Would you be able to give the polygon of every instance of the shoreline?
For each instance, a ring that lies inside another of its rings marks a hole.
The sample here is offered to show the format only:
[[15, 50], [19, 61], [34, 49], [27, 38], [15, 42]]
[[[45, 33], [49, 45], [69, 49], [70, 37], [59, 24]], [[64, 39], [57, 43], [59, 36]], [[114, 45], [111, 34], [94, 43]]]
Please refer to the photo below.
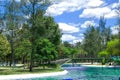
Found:
[[[46, 73], [34, 73], [22, 74], [18, 74], [4, 75], [0, 75], [0, 80], [14, 80], [18, 79], [16, 80], [26, 79], [37, 78], [41, 78], [46, 77], [55, 76], [64, 75], [68, 73], [68, 71], [66, 70], [57, 72], [52, 72], [48, 73], [50, 72]], [[112, 67], [110, 68], [114, 67], [118, 68], [119, 67], [120, 69], [120, 66], [119, 66], [115, 65], [117, 66], [109, 65], [103, 65], [96, 63], [98, 64], [94, 64], [86, 63], [88, 64], [84, 63], [79, 63], [77, 64], [81, 64], [82, 67]], [[67, 63], [70, 64], [72, 63]]]
[[[85, 67], [111, 67], [112, 68], [113, 67], [120, 68], [120, 65], [103, 65], [100, 63], [92, 63], [94, 64], [88, 63], [75, 63], [75, 65], [78, 64], [80, 64], [80, 66]], [[73, 64], [71, 63], [66, 63], [69, 64]], [[75, 67], [75, 66], [74, 65], [74, 67]]]
[[38, 78], [46, 77], [53, 76], [64, 75], [68, 73], [65, 69], [64, 71], [58, 72], [54, 72], [46, 73], [42, 73], [38, 74], [40, 73], [27, 74], [22, 74], [8, 75], [0, 75], [0, 80], [12, 80], [21, 79], [25, 79]]

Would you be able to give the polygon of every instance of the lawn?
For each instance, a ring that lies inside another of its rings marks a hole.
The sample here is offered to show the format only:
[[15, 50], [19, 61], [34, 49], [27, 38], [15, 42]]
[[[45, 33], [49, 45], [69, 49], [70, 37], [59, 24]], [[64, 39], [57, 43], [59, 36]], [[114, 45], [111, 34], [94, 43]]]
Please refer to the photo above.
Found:
[[59, 67], [55, 68], [51, 68], [47, 67], [44, 69], [41, 67], [34, 67], [32, 73], [31, 71], [30, 73], [28, 68], [26, 69], [25, 69], [22, 67], [14, 67], [16, 68], [8, 67], [0, 67], [0, 75], [4, 75], [17, 74], [27, 74], [34, 73], [32, 74], [37, 73], [43, 73], [56, 72], [61, 71], [63, 70]]

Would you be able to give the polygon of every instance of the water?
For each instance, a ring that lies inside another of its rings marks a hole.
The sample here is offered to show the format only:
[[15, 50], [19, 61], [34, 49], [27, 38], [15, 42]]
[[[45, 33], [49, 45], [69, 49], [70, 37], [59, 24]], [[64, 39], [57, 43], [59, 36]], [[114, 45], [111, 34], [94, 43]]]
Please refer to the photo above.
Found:
[[31, 80], [120, 80], [120, 68], [118, 67], [114, 68], [116, 67], [87, 67], [83, 66], [85, 67], [78, 65], [74, 67], [73, 67], [70, 65], [63, 65], [63, 67], [62, 65], [63, 69], [67, 70], [69, 72], [65, 75], [56, 76], [52, 77], [54, 76], [49, 77], [41, 78], [28, 79]]

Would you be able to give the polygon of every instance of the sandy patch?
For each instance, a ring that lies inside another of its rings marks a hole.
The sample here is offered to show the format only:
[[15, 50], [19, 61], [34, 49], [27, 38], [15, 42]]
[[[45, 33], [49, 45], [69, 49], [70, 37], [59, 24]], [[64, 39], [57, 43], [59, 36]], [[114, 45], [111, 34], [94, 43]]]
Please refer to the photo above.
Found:
[[25, 74], [11, 75], [2, 75], [0, 76], [0, 80], [12, 80], [21, 79], [25, 79], [36, 78], [47, 77], [51, 76], [64, 75], [68, 73], [65, 69], [64, 71], [59, 72], [47, 73], [33, 74]]

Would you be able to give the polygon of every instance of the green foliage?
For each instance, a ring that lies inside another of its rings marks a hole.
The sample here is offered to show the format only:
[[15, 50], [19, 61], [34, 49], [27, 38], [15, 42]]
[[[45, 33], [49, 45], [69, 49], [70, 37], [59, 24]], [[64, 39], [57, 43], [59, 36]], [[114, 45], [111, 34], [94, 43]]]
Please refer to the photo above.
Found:
[[104, 58], [102, 57], [106, 58], [110, 55], [109, 54], [107, 51], [102, 51], [98, 53], [98, 57]]
[[10, 55], [10, 45], [5, 36], [1, 34], [0, 35], [0, 60], [5, 60], [6, 56], [8, 56], [9, 53]]
[[[30, 71], [32, 71], [33, 63], [38, 61], [38, 62], [42, 61], [45, 62], [53, 60], [57, 58], [58, 58], [58, 47], [61, 42], [61, 30], [60, 30], [58, 25], [54, 20], [53, 18], [49, 16], [45, 16], [45, 8], [46, 10], [49, 5], [49, 0], [21, 0], [20, 2], [15, 1], [17, 0], [13, 0], [11, 1], [6, 1], [5, 10], [6, 13], [4, 14], [5, 16], [3, 20], [3, 22], [5, 25], [6, 26], [4, 30], [5, 30], [4, 34], [6, 35], [7, 39], [4, 37], [0, 35], [0, 56], [1, 60], [3, 58], [9, 61], [5, 61], [7, 62], [14, 65], [15, 61], [17, 62], [24, 63], [22, 64], [30, 63], [29, 65]], [[25, 18], [24, 16], [29, 16], [29, 18]], [[0, 27], [5, 27], [2, 25], [0, 25]], [[0, 31], [1, 34], [3, 32], [1, 31]], [[40, 62], [43, 64], [45, 63]], [[29, 3], [27, 2], [29, 1]], [[5, 24], [4, 22], [5, 20]], [[22, 27], [21, 25], [22, 23]]]
[[54, 60], [56, 57], [57, 59], [57, 53], [55, 45], [51, 43], [48, 39], [38, 39], [36, 42], [36, 53], [40, 55], [38, 56], [42, 56], [39, 58], [43, 61], [49, 60], [47, 61]]
[[112, 40], [117, 39], [119, 39], [119, 34], [115, 34], [111, 36]]
[[110, 28], [107, 28], [106, 25], [106, 20], [103, 15], [102, 17], [101, 15], [99, 22], [99, 26], [98, 30], [99, 28], [99, 33], [100, 41], [101, 45], [99, 46], [101, 49], [102, 50], [106, 49], [107, 45], [107, 42], [110, 41], [111, 37], [111, 32]]
[[31, 44], [29, 40], [25, 39], [22, 40], [17, 43], [16, 43], [15, 56], [16, 59], [21, 59], [22, 60], [23, 59], [28, 60], [30, 56], [31, 50]]
[[79, 49], [72, 44], [71, 44], [68, 42], [64, 42], [64, 46], [63, 44], [62, 49], [64, 53], [64, 57], [73, 59], [73, 57], [74, 59], [79, 52]]
[[84, 37], [83, 48], [88, 54], [88, 57], [92, 57], [90, 58], [95, 57], [96, 57], [97, 54], [100, 50], [100, 46], [101, 44], [100, 43], [99, 30], [98, 30], [92, 26], [90, 26], [86, 31], [84, 34], [85, 38]]
[[[60, 38], [61, 38], [60, 30], [59, 30], [58, 25], [54, 22], [54, 19], [52, 17], [48, 17], [48, 16], [43, 15], [45, 14], [45, 10], [49, 6], [49, 0], [45, 0], [43, 1], [43, 0], [28, 0], [29, 1], [29, 3], [26, 1], [23, 0], [21, 1], [21, 4], [23, 4], [21, 7], [23, 8], [21, 8], [24, 14], [27, 16], [29, 15], [28, 24], [30, 26], [30, 38], [29, 38], [32, 45], [32, 52], [31, 52], [31, 57], [30, 57], [30, 71], [32, 71], [33, 60], [34, 61], [34, 59], [36, 56], [35, 55], [37, 55], [38, 56], [38, 54], [36, 54], [36, 51], [37, 51], [37, 53], [39, 53], [39, 54], [42, 53], [41, 55], [39, 55], [40, 58], [45, 60], [46, 59], [47, 60], [48, 58], [52, 59], [55, 58], [56, 55], [55, 55], [58, 52], [54, 50], [54, 46], [56, 47], [58, 45], [60, 44], [61, 41]], [[43, 41], [42, 40], [40, 41], [40, 39], [44, 39], [44, 41]], [[48, 39], [49, 41], [45, 40], [45, 39]], [[37, 46], [42, 46], [42, 48]], [[54, 56], [53, 55], [51, 55], [53, 52]], [[42, 45], [45, 44], [45, 46]], [[37, 42], [38, 44], [36, 44]], [[54, 46], [52, 44], [54, 44]], [[36, 49], [36, 47], [38, 48]], [[50, 56], [48, 57], [48, 55]], [[48, 44], [47, 44], [48, 41]], [[40, 42], [42, 42], [40, 43]], [[38, 45], [36, 46], [36, 45]], [[44, 38], [45, 38], [45, 39]], [[53, 47], [53, 48], [52, 47]], [[50, 55], [49, 54], [50, 54]], [[45, 56], [46, 55], [46, 56]]]
[[49, 39], [54, 45], [59, 45], [61, 42], [61, 35], [62, 37], [61, 32], [59, 28], [58, 23], [57, 25], [52, 17], [45, 17], [45, 24], [46, 30], [45, 37]]
[[116, 39], [109, 41], [107, 47], [107, 51], [110, 53], [108, 54], [115, 55], [120, 55], [120, 44], [119, 39]]

